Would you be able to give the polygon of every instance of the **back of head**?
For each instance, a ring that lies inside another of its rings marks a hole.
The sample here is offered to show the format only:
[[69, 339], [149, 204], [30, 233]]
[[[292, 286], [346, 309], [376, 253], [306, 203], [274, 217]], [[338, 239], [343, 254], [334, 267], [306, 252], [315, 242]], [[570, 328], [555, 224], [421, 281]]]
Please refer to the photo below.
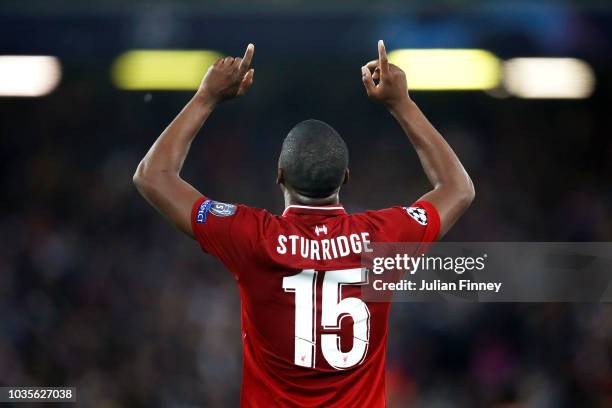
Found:
[[278, 166], [283, 170], [283, 184], [302, 195], [314, 198], [323, 198], [331, 195], [338, 190], [343, 183], [348, 165], [348, 149], [342, 137], [329, 125], [319, 120], [310, 119], [299, 123], [291, 129], [283, 143]]

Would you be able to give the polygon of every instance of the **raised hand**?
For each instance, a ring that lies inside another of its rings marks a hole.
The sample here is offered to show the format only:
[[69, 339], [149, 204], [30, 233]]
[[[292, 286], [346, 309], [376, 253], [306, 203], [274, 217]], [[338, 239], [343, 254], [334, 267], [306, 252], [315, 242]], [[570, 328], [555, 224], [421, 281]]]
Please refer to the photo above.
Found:
[[244, 57], [225, 57], [218, 60], [209, 68], [200, 85], [197, 94], [208, 102], [211, 102], [215, 104], [244, 94], [253, 83], [254, 70], [250, 66], [254, 53], [254, 44], [249, 44], [246, 49]]
[[361, 68], [362, 72], [362, 80], [368, 96], [372, 100], [382, 103], [389, 108], [409, 100], [409, 97], [405, 73], [398, 67], [389, 63], [383, 41], [379, 39], [378, 46], [378, 50], [379, 58], [369, 62]]

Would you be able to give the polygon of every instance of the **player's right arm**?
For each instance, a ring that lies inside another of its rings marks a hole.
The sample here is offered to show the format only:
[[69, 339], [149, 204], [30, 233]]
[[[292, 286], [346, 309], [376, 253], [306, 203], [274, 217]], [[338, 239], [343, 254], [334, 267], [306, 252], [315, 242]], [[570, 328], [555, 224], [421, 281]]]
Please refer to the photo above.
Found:
[[180, 230], [191, 236], [194, 235], [191, 222], [191, 213], [194, 202], [203, 195], [179, 176], [192, 142], [201, 127], [219, 102], [244, 94], [252, 84], [254, 71], [249, 68], [254, 52], [254, 46], [250, 43], [243, 58], [226, 57], [218, 60], [209, 69], [195, 95], [172, 122], [157, 139], [140, 163], [133, 177], [137, 189], [146, 200]]
[[469, 206], [473, 200], [475, 194], [473, 185], [470, 178], [459, 159], [442, 136], [433, 126], [410, 97], [404, 72], [398, 67], [388, 62], [385, 48], [383, 42], [378, 42], [379, 59], [371, 61], [362, 67], [362, 79], [368, 95], [371, 99], [382, 103], [396, 119], [415, 148], [425, 173], [433, 187], [431, 191], [424, 195], [420, 200], [430, 202], [436, 209], [440, 218], [440, 231], [437, 238], [442, 237], [452, 226]]

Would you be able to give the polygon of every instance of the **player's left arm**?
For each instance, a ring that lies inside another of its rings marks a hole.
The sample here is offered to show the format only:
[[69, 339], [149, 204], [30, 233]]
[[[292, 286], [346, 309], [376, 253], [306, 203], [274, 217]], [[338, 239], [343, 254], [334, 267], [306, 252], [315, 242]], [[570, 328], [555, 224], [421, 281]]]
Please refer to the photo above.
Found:
[[379, 59], [371, 61], [362, 67], [362, 81], [370, 98], [385, 105], [398, 122], [406, 134], [416, 151], [425, 173], [434, 188], [419, 199], [429, 202], [436, 208], [440, 219], [440, 228], [438, 239], [444, 235], [460, 217], [469, 206], [474, 198], [474, 187], [471, 179], [457, 156], [449, 145], [429, 121], [410, 97], [405, 74], [400, 68], [388, 62], [386, 51], [383, 42], [379, 41], [378, 47]]
[[197, 92], [178, 115], [157, 139], [140, 163], [133, 177], [133, 181], [142, 196], [174, 225], [186, 234], [193, 237], [191, 214], [193, 204], [202, 194], [181, 178], [180, 173], [193, 140], [204, 123], [217, 105], [224, 100], [243, 95], [253, 82], [254, 70], [249, 68], [254, 52], [254, 45], [249, 43], [243, 58], [226, 57], [218, 60], [208, 70]]

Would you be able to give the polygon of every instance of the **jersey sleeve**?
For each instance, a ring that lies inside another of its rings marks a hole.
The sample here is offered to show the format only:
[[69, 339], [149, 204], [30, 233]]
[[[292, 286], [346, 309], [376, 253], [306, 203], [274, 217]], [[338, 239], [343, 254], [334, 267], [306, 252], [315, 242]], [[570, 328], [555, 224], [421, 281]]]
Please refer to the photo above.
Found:
[[438, 212], [432, 204], [426, 201], [418, 201], [407, 207], [397, 206], [378, 211], [376, 211], [376, 217], [380, 227], [384, 230], [388, 240], [395, 242], [409, 242], [428, 243], [436, 240], [440, 231], [440, 220]]
[[229, 204], [216, 201], [204, 196], [196, 201], [192, 207], [191, 222], [194, 237], [204, 251], [219, 259], [237, 276], [237, 269], [247, 261], [249, 254], [253, 254], [260, 235], [262, 223], [265, 217], [265, 211], [242, 205]]

